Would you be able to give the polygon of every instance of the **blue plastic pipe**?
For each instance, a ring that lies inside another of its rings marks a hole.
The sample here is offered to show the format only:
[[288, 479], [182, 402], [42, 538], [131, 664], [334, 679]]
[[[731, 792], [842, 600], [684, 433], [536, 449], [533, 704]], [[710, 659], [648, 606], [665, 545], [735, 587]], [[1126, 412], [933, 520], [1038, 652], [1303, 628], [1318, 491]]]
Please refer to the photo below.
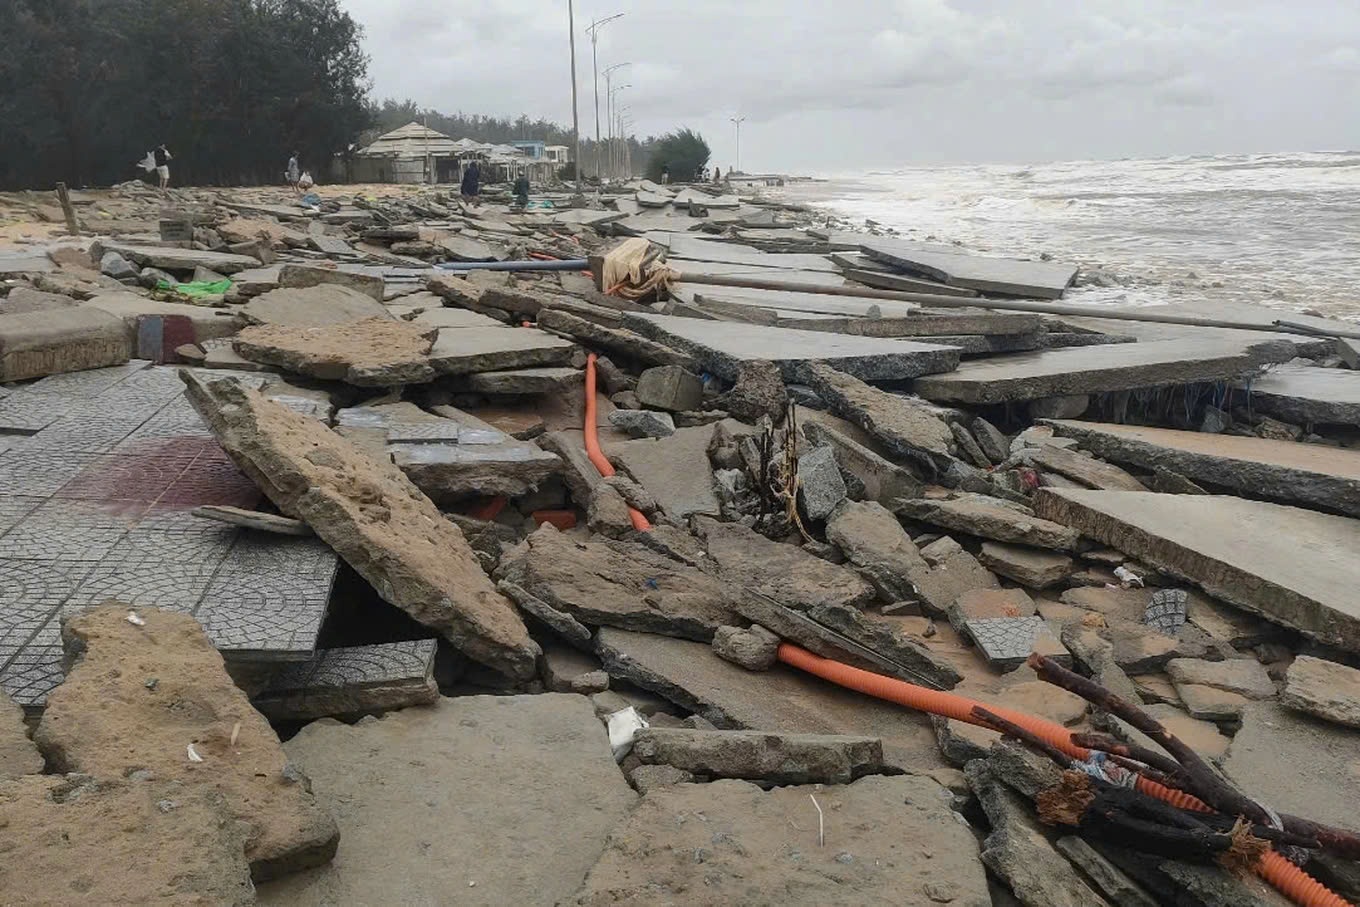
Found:
[[475, 270], [506, 271], [577, 271], [589, 269], [589, 263], [586, 259], [574, 260], [534, 260], [491, 262], [448, 262], [436, 265], [439, 269], [452, 271]]

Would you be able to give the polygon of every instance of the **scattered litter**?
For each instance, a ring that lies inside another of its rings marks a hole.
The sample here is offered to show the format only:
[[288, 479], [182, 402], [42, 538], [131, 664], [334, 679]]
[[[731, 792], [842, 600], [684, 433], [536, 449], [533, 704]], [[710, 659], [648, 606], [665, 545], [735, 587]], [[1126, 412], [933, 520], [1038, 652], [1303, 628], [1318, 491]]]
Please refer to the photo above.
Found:
[[1121, 582], [1123, 588], [1130, 588], [1134, 587], [1141, 588], [1145, 585], [1142, 578], [1132, 571], [1123, 566], [1119, 566], [1114, 569], [1114, 574]]
[[126, 617], [127, 622], [140, 627], [145, 625], [146, 621], [142, 618], [134, 611], [129, 611]]
[[633, 705], [610, 714], [607, 719], [607, 724], [609, 740], [615, 760], [621, 762], [631, 751], [637, 732], [650, 726]]
[[204, 761], [195, 748], [194, 744], [189, 744], [187, 747], [187, 755], [190, 762], [196, 763], [200, 763]]

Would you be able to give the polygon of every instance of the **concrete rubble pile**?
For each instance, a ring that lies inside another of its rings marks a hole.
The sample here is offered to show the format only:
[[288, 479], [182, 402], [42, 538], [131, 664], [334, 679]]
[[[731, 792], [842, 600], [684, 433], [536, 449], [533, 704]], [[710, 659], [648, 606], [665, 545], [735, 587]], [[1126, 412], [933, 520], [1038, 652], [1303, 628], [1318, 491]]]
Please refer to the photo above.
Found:
[[[0, 250], [0, 847], [0, 903], [533, 903], [1279, 904], [1265, 864], [1289, 859], [1345, 899], [1360, 899], [1355, 747], [1360, 741], [1360, 608], [1353, 593], [1360, 554], [1360, 392], [1325, 318], [1296, 335], [1241, 307], [1144, 336], [1144, 322], [1010, 310], [1015, 300], [1059, 300], [1077, 269], [868, 234], [778, 203], [642, 182], [603, 194], [593, 207], [470, 207], [428, 188], [302, 204], [274, 190], [72, 193], [87, 236]], [[603, 284], [604, 258], [621, 242], [641, 243], [671, 270], [640, 299]], [[1224, 807], [1212, 820], [1135, 800], [1130, 769]], [[1169, 849], [1161, 834], [1174, 825], [1195, 845]], [[1096, 821], [1128, 810], [1146, 825]]]

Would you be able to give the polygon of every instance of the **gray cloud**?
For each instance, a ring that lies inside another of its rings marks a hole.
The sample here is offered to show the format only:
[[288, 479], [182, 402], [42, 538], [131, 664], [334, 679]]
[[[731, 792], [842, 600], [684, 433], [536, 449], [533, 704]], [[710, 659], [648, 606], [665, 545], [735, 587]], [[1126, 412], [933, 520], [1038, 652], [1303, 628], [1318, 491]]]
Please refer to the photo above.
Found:
[[[1010, 161], [1360, 147], [1360, 114], [1351, 81], [1360, 69], [1360, 5], [1323, 0], [1142, 0], [834, 0], [692, 0], [679, 5], [654, 0], [578, 0], [577, 46], [583, 134], [595, 131], [590, 43], [581, 31], [594, 15], [627, 14], [600, 32], [600, 64], [633, 61], [621, 74], [632, 87], [619, 95], [644, 135], [688, 124], [704, 132], [724, 168], [734, 161], [733, 114], [748, 117], [742, 136], [745, 168], [837, 172], [922, 161]], [[487, 0], [448, 8], [412, 0], [341, 0], [365, 26], [376, 92], [446, 110], [571, 120], [565, 0]]]

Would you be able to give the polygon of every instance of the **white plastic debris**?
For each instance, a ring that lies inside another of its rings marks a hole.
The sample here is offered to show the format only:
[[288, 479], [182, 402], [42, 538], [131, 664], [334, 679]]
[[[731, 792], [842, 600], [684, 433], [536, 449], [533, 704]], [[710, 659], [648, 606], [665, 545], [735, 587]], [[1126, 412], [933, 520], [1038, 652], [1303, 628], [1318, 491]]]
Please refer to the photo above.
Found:
[[145, 620], [138, 615], [135, 611], [129, 611], [126, 617], [127, 622], [140, 627], [145, 625]]
[[610, 744], [616, 762], [621, 762], [631, 751], [636, 733], [640, 730], [647, 728], [648, 724], [635, 708], [631, 706], [610, 714], [607, 719], [607, 725]]
[[1123, 566], [1115, 567], [1114, 574], [1120, 580], [1124, 588], [1136, 587], [1141, 588], [1145, 585], [1142, 578], [1132, 571]]
[[202, 757], [197, 752], [193, 744], [189, 744], [187, 747], [187, 755], [189, 760], [194, 763], [200, 763], [204, 761]]

